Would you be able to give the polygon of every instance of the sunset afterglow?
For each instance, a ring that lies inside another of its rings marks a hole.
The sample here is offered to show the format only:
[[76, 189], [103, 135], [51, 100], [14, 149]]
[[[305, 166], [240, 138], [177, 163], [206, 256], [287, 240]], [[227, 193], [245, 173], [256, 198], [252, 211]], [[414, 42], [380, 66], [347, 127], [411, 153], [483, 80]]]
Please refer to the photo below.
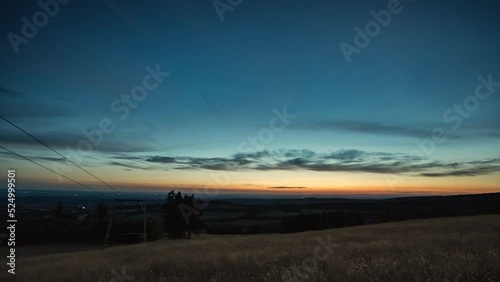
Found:
[[[50, 21], [56, 28], [39, 28], [35, 37], [27, 43], [3, 39], [3, 58], [0, 76], [1, 114], [7, 120], [0, 120], [1, 146], [105, 193], [112, 190], [15, 127], [21, 128], [106, 182], [126, 191], [167, 191], [171, 189], [191, 190], [208, 188], [231, 193], [320, 194], [445, 194], [499, 192], [500, 178], [500, 150], [499, 143], [500, 70], [499, 41], [492, 37], [500, 23], [497, 15], [474, 3], [455, 6], [451, 12], [437, 4], [430, 13], [424, 4], [406, 2], [392, 10], [391, 23], [370, 37], [366, 47], [359, 47], [366, 24], [378, 19], [368, 12], [360, 12], [355, 4], [342, 7], [281, 1], [265, 8], [251, 0], [225, 16], [224, 22], [213, 10], [212, 5], [181, 5], [172, 10], [166, 2], [155, 8], [135, 2], [123, 3], [122, 11], [98, 2], [69, 4], [67, 10]], [[76, 184], [6, 150], [0, 150], [1, 169], [15, 168], [25, 189], [60, 187], [79, 188]], [[460, 15], [466, 11], [474, 18], [466, 24]], [[20, 28], [2, 31], [23, 34]], [[12, 10], [11, 19], [24, 16]]]

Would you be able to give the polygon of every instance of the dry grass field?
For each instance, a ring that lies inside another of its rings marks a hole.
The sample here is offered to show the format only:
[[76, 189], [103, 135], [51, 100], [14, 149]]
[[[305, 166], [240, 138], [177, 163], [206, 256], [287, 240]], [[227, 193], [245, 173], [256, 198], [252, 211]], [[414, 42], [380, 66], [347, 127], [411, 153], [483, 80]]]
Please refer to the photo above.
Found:
[[475, 216], [411, 221], [291, 234], [232, 236], [201, 236], [192, 240], [164, 241], [99, 250], [18, 258], [16, 276], [1, 274], [1, 281], [163, 281], [442, 281], [500, 281], [500, 216]]

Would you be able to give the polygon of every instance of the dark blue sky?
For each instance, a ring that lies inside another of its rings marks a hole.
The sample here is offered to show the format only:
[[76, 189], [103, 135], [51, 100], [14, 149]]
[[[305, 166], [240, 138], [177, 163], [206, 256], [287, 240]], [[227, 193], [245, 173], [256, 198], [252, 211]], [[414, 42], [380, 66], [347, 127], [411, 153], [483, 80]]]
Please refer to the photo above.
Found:
[[[492, 189], [499, 179], [500, 87], [464, 117], [459, 115], [453, 107], [475, 93], [479, 76], [500, 82], [500, 22], [498, 1], [400, 1], [401, 13], [391, 15], [391, 21], [348, 63], [339, 46], [342, 42], [354, 45], [355, 26], [362, 28], [374, 18], [369, 12], [387, 9], [388, 1], [243, 1], [220, 18], [211, 1], [179, 1], [72, 1], [59, 7], [59, 11], [25, 44], [19, 44], [17, 54], [9, 39], [10, 32], [22, 37], [23, 17], [30, 19], [42, 8], [34, 1], [2, 3], [0, 33], [4, 36], [0, 44], [0, 113], [49, 144], [64, 151], [69, 145], [73, 150], [84, 137], [82, 131], [97, 127], [101, 119], [109, 117], [114, 127], [81, 163], [86, 166], [109, 171], [111, 180], [122, 184], [123, 172], [135, 173], [155, 185], [201, 185], [210, 179], [206, 171], [242, 171], [224, 186], [236, 188], [254, 187], [309, 186], [319, 188], [382, 187], [381, 174], [409, 174], [404, 189], [447, 187], [457, 183], [468, 183], [472, 187]], [[169, 73], [122, 121], [112, 108], [113, 102], [143, 83], [147, 66]], [[279, 132], [273, 132], [272, 140], [258, 147], [244, 150], [246, 154], [267, 151], [272, 157], [238, 156], [240, 144], [268, 127], [277, 110], [285, 108], [296, 117]], [[36, 146], [23, 134], [2, 120], [0, 144], [27, 155], [44, 159], [52, 155], [43, 148]], [[432, 154], [420, 154], [415, 141], [430, 137], [435, 127], [446, 130], [447, 141], [437, 145]], [[33, 171], [33, 179], [55, 180], [40, 170], [4, 154], [1, 163], [12, 162]], [[356, 152], [347, 163], [329, 162], [332, 158], [338, 160], [341, 152]], [[360, 180], [349, 185], [353, 172]], [[68, 173], [85, 181], [85, 177], [73, 171]]]

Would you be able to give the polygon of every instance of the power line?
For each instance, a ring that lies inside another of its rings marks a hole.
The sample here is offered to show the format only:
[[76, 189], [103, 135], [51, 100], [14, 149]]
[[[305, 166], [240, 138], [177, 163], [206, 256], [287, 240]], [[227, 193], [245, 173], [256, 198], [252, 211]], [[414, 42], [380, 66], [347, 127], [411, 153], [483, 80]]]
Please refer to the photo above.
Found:
[[4, 117], [0, 115], [0, 118], [4, 120], [21, 131], [29, 136], [38, 142], [51, 150], [63, 158], [93, 177], [111, 189], [118, 193], [121, 193], [117, 189], [108, 184], [93, 174], [74, 162], [67, 158], [51, 147], [31, 134], [15, 124]]
[[48, 170], [65, 178], [88, 189], [101, 195], [104, 197], [109, 198], [107, 195], [88, 186], [70, 178], [47, 167], [32, 160], [28, 158], [10, 150], [0, 145], [0, 148], [12, 154], [29, 161], [39, 166]]

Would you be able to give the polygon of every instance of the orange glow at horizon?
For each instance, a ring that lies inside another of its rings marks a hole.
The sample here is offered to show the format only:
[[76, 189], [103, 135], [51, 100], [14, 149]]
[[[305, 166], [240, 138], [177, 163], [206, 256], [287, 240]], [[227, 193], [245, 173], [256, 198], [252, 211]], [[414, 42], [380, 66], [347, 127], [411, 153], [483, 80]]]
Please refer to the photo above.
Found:
[[[428, 177], [405, 175], [393, 175], [368, 173], [299, 171], [246, 171], [240, 172], [200, 170], [152, 171], [141, 171], [137, 170], [127, 171], [115, 168], [105, 167], [99, 169], [98, 175], [106, 175], [109, 184], [127, 191], [167, 191], [171, 189], [194, 191], [202, 194], [205, 188], [213, 193], [220, 192], [274, 194], [375, 194], [387, 195], [412, 194], [441, 194], [484, 193], [499, 192], [500, 173], [471, 177]], [[55, 175], [45, 173], [43, 169], [31, 168], [29, 175], [24, 174], [21, 168], [17, 174], [26, 182], [58, 186], [76, 185], [71, 182], [63, 179], [61, 183]], [[95, 181], [89, 181], [88, 176], [76, 169], [67, 174], [74, 179], [98, 188], [104, 185]], [[107, 187], [102, 187], [103, 191]]]

